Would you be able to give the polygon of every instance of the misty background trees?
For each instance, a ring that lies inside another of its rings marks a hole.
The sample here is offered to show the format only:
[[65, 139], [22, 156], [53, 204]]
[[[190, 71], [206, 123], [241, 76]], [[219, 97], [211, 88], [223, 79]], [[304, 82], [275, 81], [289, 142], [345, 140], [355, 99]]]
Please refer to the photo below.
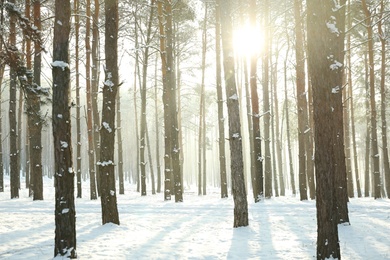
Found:
[[[68, 43], [69, 97], [62, 109], [69, 109], [70, 140], [66, 141], [69, 147], [77, 147], [70, 155], [68, 171], [76, 175], [77, 197], [88, 196], [81, 192], [81, 184], [88, 183], [90, 199], [102, 198], [104, 222], [119, 223], [115, 196], [126, 193], [123, 182], [133, 183], [142, 196], [163, 192], [164, 200], [186, 201], [183, 193], [196, 186], [199, 195], [207, 195], [208, 187], [220, 187], [222, 199], [233, 193], [239, 212], [233, 226], [247, 226], [246, 192], [251, 193], [255, 202], [275, 196], [293, 195], [302, 200], [316, 199], [319, 185], [334, 177], [334, 185], [341, 187], [328, 196], [333, 202], [337, 197], [338, 222], [348, 222], [347, 199], [355, 196], [390, 197], [390, 167], [387, 145], [387, 80], [389, 16], [390, 1], [328, 1], [335, 4], [321, 22], [338, 37], [325, 39], [308, 32], [318, 29], [308, 16], [309, 2], [280, 0], [272, 1], [243, 0], [239, 1], [187, 0], [85, 1], [70, 1], [71, 13]], [[2, 0], [1, 5], [0, 82], [1, 86], [0, 161], [0, 193], [6, 184], [11, 186], [11, 198], [17, 198], [19, 188], [28, 187], [34, 200], [43, 200], [42, 177], [55, 178], [58, 173], [58, 150], [53, 145], [65, 127], [54, 123], [58, 118], [51, 109], [59, 109], [59, 98], [51, 71], [55, 69], [54, 29], [59, 26], [54, 2]], [[323, 69], [310, 64], [310, 58], [318, 55], [321, 40], [326, 48], [335, 43], [330, 53], [323, 56]], [[333, 72], [337, 74], [326, 95], [316, 91], [327, 82], [317, 78]], [[315, 101], [329, 101], [325, 105], [331, 114], [322, 117]], [[106, 8], [111, 4], [117, 5], [117, 14], [108, 15]], [[322, 168], [329, 172], [325, 179], [318, 178]], [[4, 183], [4, 175], [10, 175], [11, 184]], [[320, 133], [329, 139], [316, 142]], [[323, 186], [320, 191], [332, 191]]]

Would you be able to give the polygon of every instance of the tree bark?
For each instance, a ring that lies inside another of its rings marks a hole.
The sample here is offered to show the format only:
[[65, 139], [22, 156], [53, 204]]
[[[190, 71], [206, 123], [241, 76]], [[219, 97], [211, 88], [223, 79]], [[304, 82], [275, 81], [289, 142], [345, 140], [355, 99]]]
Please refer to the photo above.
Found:
[[70, 102], [69, 104], [70, 92], [69, 44], [70, 26], [71, 6], [69, 0], [55, 0], [55, 16], [53, 46], [53, 61], [52, 65], [53, 87], [53, 94], [52, 117], [54, 144], [55, 168], [55, 241], [54, 256], [62, 255], [71, 258], [76, 258], [76, 236], [74, 190], [74, 175], [72, 158], [71, 127]]
[[226, 92], [229, 127], [229, 137], [231, 160], [232, 189], [234, 204], [234, 227], [248, 226], [248, 208], [245, 185], [243, 166], [242, 140], [241, 131], [240, 114], [238, 100], [235, 77], [234, 78], [235, 73], [232, 38], [231, 0], [217, 0], [217, 7], [220, 7], [221, 17], [222, 46], [223, 52], [223, 58]]
[[116, 97], [119, 86], [118, 63], [118, 47], [117, 43], [118, 37], [118, 0], [105, 0], [105, 53], [106, 57], [105, 76], [105, 80], [103, 90], [102, 121], [100, 131], [100, 137], [101, 147], [100, 151], [99, 172], [101, 184], [100, 188], [101, 192], [102, 222], [104, 224], [109, 223], [120, 224], [117, 206], [117, 202], [115, 180], [114, 157], [115, 135], [115, 127]]
[[221, 74], [222, 70], [221, 61], [221, 30], [220, 11], [220, 7], [216, 5], [216, 25], [215, 30], [216, 38], [215, 36], [216, 46], [216, 84], [217, 92], [218, 114], [218, 140], [220, 176], [221, 184], [221, 198], [228, 198], [227, 177], [226, 169], [225, 142], [225, 132], [224, 121], [225, 121], [223, 109], [223, 105], [222, 80]]

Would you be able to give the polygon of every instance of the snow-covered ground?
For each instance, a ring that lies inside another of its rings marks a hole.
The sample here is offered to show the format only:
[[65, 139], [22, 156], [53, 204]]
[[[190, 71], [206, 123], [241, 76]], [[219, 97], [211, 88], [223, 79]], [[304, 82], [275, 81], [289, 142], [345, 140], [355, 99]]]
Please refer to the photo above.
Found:
[[[84, 183], [83, 198], [76, 200], [77, 222], [77, 251], [79, 259], [237, 259], [314, 259], [316, 250], [316, 218], [314, 201], [300, 202], [299, 198], [291, 197], [275, 198], [255, 204], [249, 195], [249, 227], [233, 229], [233, 198], [220, 199], [218, 189], [209, 189], [209, 195], [199, 197], [195, 191], [187, 191], [184, 195], [184, 203], [164, 202], [162, 194], [141, 197], [135, 190], [134, 186], [126, 186], [126, 195], [118, 196], [118, 203], [121, 225], [101, 225], [100, 200], [94, 201], [89, 200], [88, 183]], [[33, 202], [25, 188], [21, 190], [19, 199], [10, 200], [9, 179], [6, 178], [6, 191], [0, 194], [0, 259], [53, 259], [54, 246], [54, 188], [50, 179], [45, 179], [45, 200]], [[343, 259], [366, 259], [371, 260], [390, 259], [390, 200], [386, 199], [375, 200], [371, 198], [352, 199], [349, 205], [350, 217], [352, 226], [339, 226], [341, 252]]]

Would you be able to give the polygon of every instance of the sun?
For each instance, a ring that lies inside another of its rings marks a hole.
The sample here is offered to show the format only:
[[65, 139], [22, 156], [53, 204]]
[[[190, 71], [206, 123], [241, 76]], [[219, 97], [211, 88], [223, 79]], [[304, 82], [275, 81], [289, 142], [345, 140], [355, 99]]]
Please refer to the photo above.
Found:
[[254, 27], [249, 24], [245, 24], [245, 25], [238, 28], [234, 30], [233, 35], [233, 45], [235, 53], [240, 57], [244, 57], [248, 58], [254, 55], [258, 56], [262, 52], [264, 44], [264, 34], [260, 27]]

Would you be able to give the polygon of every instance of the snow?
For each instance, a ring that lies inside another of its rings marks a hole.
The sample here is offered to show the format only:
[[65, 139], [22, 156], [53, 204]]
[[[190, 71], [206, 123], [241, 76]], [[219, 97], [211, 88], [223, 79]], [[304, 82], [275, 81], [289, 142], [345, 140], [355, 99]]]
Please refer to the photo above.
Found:
[[[135, 191], [136, 187], [126, 182], [125, 195], [118, 195], [118, 207], [121, 225], [108, 224], [101, 226], [100, 199], [92, 201], [85, 194], [83, 199], [76, 199], [77, 254], [79, 259], [265, 259], [315, 259], [316, 249], [316, 216], [315, 201], [299, 201], [299, 197], [292, 197], [290, 191], [289, 196], [269, 199], [255, 204], [251, 196], [248, 196], [249, 208], [249, 227], [233, 228], [233, 200], [231, 196], [226, 199], [220, 199], [219, 188], [210, 188], [207, 196], [197, 196], [197, 186], [185, 190], [184, 203], [164, 202], [162, 193], [155, 195], [141, 196]], [[25, 188], [21, 189], [19, 199], [10, 199], [9, 177], [5, 176], [6, 191], [0, 194], [0, 259], [52, 259], [54, 248], [54, 196], [53, 179], [44, 178], [44, 201], [32, 201]], [[384, 199], [361, 198], [350, 200], [349, 207], [351, 226], [339, 225], [341, 255], [343, 259], [390, 259], [390, 200]], [[83, 182], [83, 194], [89, 193], [89, 182]]]
[[66, 69], [64, 68], [69, 68], [69, 64], [63, 61], [53, 61], [51, 64], [52, 67], [58, 67], [62, 69], [63, 72]]
[[103, 127], [110, 133], [112, 132], [112, 128], [110, 127], [109, 123], [105, 122], [102, 122]]

